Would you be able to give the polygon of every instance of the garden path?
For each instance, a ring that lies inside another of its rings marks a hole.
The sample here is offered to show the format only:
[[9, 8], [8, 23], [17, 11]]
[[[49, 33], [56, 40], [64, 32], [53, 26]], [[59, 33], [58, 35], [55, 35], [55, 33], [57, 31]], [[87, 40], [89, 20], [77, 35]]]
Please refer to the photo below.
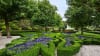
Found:
[[12, 36], [12, 38], [7, 38], [6, 36], [2, 36], [1, 38], [0, 36], [0, 49], [5, 48], [6, 44], [11, 42], [11, 41], [15, 39], [20, 38], [20, 36]]
[[83, 45], [80, 50], [79, 53], [78, 53], [74, 56], [100, 56], [100, 45]]
[[55, 56], [57, 56], [57, 47], [55, 50]]

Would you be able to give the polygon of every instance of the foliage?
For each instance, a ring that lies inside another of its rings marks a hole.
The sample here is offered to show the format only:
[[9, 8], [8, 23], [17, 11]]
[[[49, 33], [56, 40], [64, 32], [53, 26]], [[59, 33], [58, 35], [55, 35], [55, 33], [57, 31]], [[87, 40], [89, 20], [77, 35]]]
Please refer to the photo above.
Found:
[[49, 1], [47, 0], [41, 0], [43, 1], [38, 1], [38, 5], [37, 8], [38, 8], [34, 15], [33, 14], [32, 20], [32, 24], [35, 25], [40, 25], [38, 26], [46, 27], [45, 30], [47, 30], [47, 27], [59, 26], [61, 21], [62, 20], [60, 15], [56, 12], [57, 8], [55, 6], [51, 5]]
[[[27, 50], [22, 53], [15, 55], [13, 56], [38, 56], [39, 50], [39, 46], [37, 46], [39, 45], [35, 46]], [[26, 55], [26, 53], [27, 53], [27, 54]]]
[[53, 42], [49, 42], [48, 45], [49, 46], [41, 45], [41, 52], [43, 56], [56, 56], [54, 55], [55, 51], [55, 46]]
[[64, 46], [65, 42], [61, 42], [58, 47], [58, 54], [57, 52], [58, 56], [72, 56], [78, 52], [81, 46], [79, 43], [74, 43], [74, 44], [70, 46], [65, 46], [67, 47]]
[[[32, 2], [34, 1], [30, 0], [9, 0], [11, 1], [5, 0], [0, 0], [0, 20], [2, 20], [2, 18], [5, 22], [6, 30], [8, 38], [9, 36], [10, 38], [10, 33], [9, 28], [10, 30], [9, 26], [9, 22], [15, 20], [19, 20], [25, 18], [29, 18], [27, 15], [27, 11], [28, 13], [31, 9], [31, 5], [29, 4], [34, 4]], [[32, 9], [34, 7], [33, 5]]]
[[[55, 50], [57, 47], [57, 52], [58, 56], [71, 56], [77, 53], [79, 50], [81, 46], [81, 45], [86, 44], [88, 45], [93, 44], [97, 45], [100, 44], [100, 36], [99, 34], [87, 33], [85, 31], [84, 35], [80, 35], [78, 32], [73, 34], [74, 33], [54, 33], [50, 32], [46, 33], [30, 32], [22, 32], [20, 33], [23, 37], [20, 38], [12, 41], [11, 43], [7, 44], [7, 48], [5, 49], [0, 50], [0, 55], [5, 56], [3, 55], [8, 56], [12, 56], [16, 55], [14, 56], [18, 55], [16, 56], [21, 55], [21, 56], [26, 55], [35, 55], [33, 56], [37, 55], [42, 54], [40, 55], [47, 56], [54, 56]], [[16, 51], [20, 52], [18, 50], [22, 51], [20, 53], [14, 52]], [[38, 44], [32, 45], [33, 43], [37, 43]], [[50, 42], [49, 39], [52, 39]], [[47, 38], [48, 36], [50, 38]], [[45, 36], [46, 38], [44, 38]], [[24, 47], [25, 44], [25, 48]], [[22, 49], [23, 47], [24, 49]], [[27, 44], [29, 45], [26, 45]], [[27, 48], [28, 47], [30, 48]]]
[[[81, 1], [81, 0], [75, 0], [75, 1], [74, 0], [68, 0], [69, 3], [69, 9], [66, 11], [65, 16], [66, 18], [68, 18], [67, 22], [71, 26], [78, 29], [78, 28], [81, 28], [81, 30], [82, 32], [81, 33], [83, 33], [83, 29], [84, 27], [90, 26], [94, 24], [96, 26], [95, 24], [98, 24], [98, 19], [99, 19], [99, 12], [98, 13], [94, 5], [95, 3], [94, 3], [95, 1], [94, 0], [90, 0], [88, 1], [88, 0]], [[96, 3], [99, 4], [99, 3]], [[97, 2], [97, 1], [96, 2]]]

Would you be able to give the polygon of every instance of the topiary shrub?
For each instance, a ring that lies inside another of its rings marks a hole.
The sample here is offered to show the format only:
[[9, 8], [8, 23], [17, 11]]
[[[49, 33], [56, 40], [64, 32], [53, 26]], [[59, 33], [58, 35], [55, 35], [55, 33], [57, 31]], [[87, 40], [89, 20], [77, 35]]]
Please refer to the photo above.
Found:
[[49, 42], [48, 45], [49, 46], [43, 45], [41, 45], [41, 54], [44, 56], [56, 56], [54, 55], [55, 51], [55, 46], [53, 42]]
[[72, 45], [68, 46], [64, 46], [65, 42], [61, 42], [58, 47], [57, 50], [58, 48], [57, 53], [58, 51], [57, 55], [60, 56], [72, 56], [78, 52], [81, 46], [80, 44], [76, 42]]
[[0, 52], [0, 56], [13, 56], [13, 54], [7, 52], [9, 51], [5, 48], [3, 49], [1, 49]]
[[39, 45], [37, 45], [33, 47], [19, 54], [13, 55], [16, 56], [38, 56], [39, 52], [39, 47], [40, 49]]

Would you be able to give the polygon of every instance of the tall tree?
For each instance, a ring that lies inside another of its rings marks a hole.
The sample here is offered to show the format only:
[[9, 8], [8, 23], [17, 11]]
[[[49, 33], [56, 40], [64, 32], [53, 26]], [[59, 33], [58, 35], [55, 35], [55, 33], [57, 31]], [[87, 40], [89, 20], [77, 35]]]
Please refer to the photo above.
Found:
[[[30, 0], [0, 0], [0, 21], [2, 18], [5, 22], [6, 29], [7, 35], [8, 38], [12, 37], [10, 36], [9, 23], [9, 22], [13, 20], [17, 20], [22, 19], [22, 18], [25, 14], [25, 10], [26, 12], [28, 10], [28, 6], [30, 2]], [[19, 19], [19, 17], [20, 17], [20, 18]]]
[[100, 27], [100, 0], [93, 0], [93, 4], [94, 12], [93, 20], [94, 20], [92, 24], [94, 26], [97, 28], [98, 27]]
[[33, 14], [32, 22], [33, 20], [33, 24], [43, 26], [41, 27], [45, 27], [46, 32], [47, 31], [47, 27], [50, 26], [54, 25], [53, 24], [54, 16], [56, 11], [56, 7], [50, 4], [51, 3], [47, 0], [40, 0], [42, 1], [39, 0], [38, 3], [38, 10], [35, 14], [34, 16]]
[[68, 0], [69, 4], [69, 9], [66, 11], [65, 16], [67, 18], [68, 18], [67, 22], [70, 26], [80, 28], [81, 30], [81, 34], [83, 34], [83, 28], [92, 24], [91, 20], [92, 22], [93, 20], [92, 21], [93, 11], [93, 1], [91, 0]]

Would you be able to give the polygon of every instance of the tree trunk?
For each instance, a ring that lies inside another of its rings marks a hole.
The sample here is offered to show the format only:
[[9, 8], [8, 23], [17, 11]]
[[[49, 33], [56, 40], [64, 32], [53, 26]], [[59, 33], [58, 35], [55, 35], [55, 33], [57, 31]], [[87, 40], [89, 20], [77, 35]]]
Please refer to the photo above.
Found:
[[44, 31], [43, 30], [43, 27], [41, 26], [39, 26], [40, 32]]
[[48, 30], [47, 25], [45, 28], [45, 32], [49, 31]]
[[59, 28], [59, 32], [61, 32], [61, 28]]
[[83, 27], [81, 27], [81, 35], [83, 35], [84, 34], [83, 29]]
[[30, 25], [32, 29], [33, 32], [34, 30], [33, 23], [31, 19], [30, 21]]
[[54, 27], [52, 27], [52, 31], [54, 32]]
[[5, 24], [6, 28], [7, 38], [11, 38], [10, 33], [9, 23], [8, 19], [5, 19]]

